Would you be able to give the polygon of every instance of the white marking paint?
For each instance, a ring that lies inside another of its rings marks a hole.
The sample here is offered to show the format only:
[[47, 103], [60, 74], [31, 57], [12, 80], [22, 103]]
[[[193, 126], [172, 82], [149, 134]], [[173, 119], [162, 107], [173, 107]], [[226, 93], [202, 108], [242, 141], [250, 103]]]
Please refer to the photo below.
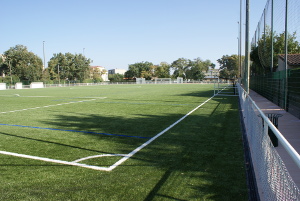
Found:
[[93, 101], [97, 99], [89, 99], [91, 100], [75, 101], [77, 102], [72, 101], [72, 102], [65, 103], [53, 105], [42, 106], [42, 107], [29, 108], [18, 110], [4, 112], [0, 112], [3, 114], [8, 113], [12, 112], [10, 113], [16, 112], [29, 110], [33, 110], [38, 109], [51, 107], [65, 105], [73, 103], [80, 103], [89, 101]]
[[[131, 152], [128, 154], [107, 154], [91, 156], [79, 159], [72, 162], [53, 159], [46, 158], [42, 157], [28, 155], [10, 152], [2, 151], [0, 151], [0, 154], [9, 155], [18, 157], [31, 159], [61, 164], [75, 166], [97, 170], [106, 171], [111, 171], [120, 165], [139, 151], [148, 145], [156, 139], [172, 128], [183, 120], [195, 111], [212, 99], [215, 95], [199, 105], [184, 116], [168, 127], [159, 133], [143, 144], [135, 149]], [[79, 163], [76, 162], [98, 157], [102, 157], [105, 156], [123, 156], [123, 158], [118, 161], [114, 164], [109, 167], [105, 167], [95, 166]], [[87, 100], [90, 101], [92, 100]]]
[[82, 161], [94, 158], [105, 157], [109, 156], [107, 157], [115, 156], [123, 156], [123, 157], [127, 155], [128, 154], [104, 154], [100, 155], [96, 155], [83, 158], [75, 160], [76, 161], [72, 161], [76, 163]]
[[201, 104], [199, 105], [184, 116], [168, 127], [146, 142], [128, 154], [124, 156], [124, 157], [108, 168], [109, 170], [110, 171], [122, 164], [124, 162], [135, 154], [142, 149], [148, 145], [156, 139], [172, 128], [183, 120], [195, 111], [212, 99], [215, 95], [214, 95]]
[[95, 166], [84, 164], [73, 162], [59, 160], [46, 158], [42, 157], [28, 155], [16, 153], [3, 151], [0, 151], [0, 154], [8, 155], [13, 156], [24, 158], [32, 159], [37, 160], [48, 162], [56, 163], [61, 164], [75, 166], [77, 166], [92, 169], [96, 170], [109, 171], [110, 171], [109, 168], [103, 167]]

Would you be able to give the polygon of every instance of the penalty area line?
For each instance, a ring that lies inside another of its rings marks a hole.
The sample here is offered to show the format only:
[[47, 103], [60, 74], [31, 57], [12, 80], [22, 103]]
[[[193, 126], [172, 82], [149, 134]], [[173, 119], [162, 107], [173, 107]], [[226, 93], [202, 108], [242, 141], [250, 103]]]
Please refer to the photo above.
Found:
[[201, 107], [213, 98], [216, 96], [214, 95], [208, 99], [189, 112], [181, 118], [171, 125], [159, 133], [143, 144], [135, 149], [133, 151], [126, 155], [121, 159], [114, 164], [108, 168], [108, 171], [112, 171], [112, 170], [120, 165], [135, 154], [148, 145], [156, 139], [172, 128], [183, 120], [195, 111]]
[[105, 167], [96, 166], [90, 165], [74, 162], [64, 161], [60, 160], [52, 159], [41, 157], [28, 155], [16, 153], [4, 151], [0, 151], [0, 154], [7, 155], [24, 158], [38, 160], [48, 162], [61, 164], [66, 165], [75, 166], [92, 169], [94, 170], [109, 171], [110, 171], [109, 168]]
[[[65, 165], [82, 167], [85, 168], [101, 171], [111, 171], [120, 165], [135, 154], [148, 145], [156, 139], [172, 128], [183, 120], [191, 114], [209, 101], [216, 96], [214, 95], [198, 106], [189, 112], [181, 118], [165, 129], [156, 135], [140, 146], [138, 147], [128, 154], [108, 154], [91, 156], [84, 158], [79, 159], [72, 162], [68, 161], [64, 161], [60, 160], [41, 157], [35, 156], [16, 153], [4, 151], [0, 151], [0, 154], [7, 155], [24, 158], [37, 160]], [[121, 159], [109, 167], [104, 167], [89, 165], [81, 163], [77, 163], [80, 161], [87, 160], [93, 158], [103, 157], [104, 156], [124, 156]]]

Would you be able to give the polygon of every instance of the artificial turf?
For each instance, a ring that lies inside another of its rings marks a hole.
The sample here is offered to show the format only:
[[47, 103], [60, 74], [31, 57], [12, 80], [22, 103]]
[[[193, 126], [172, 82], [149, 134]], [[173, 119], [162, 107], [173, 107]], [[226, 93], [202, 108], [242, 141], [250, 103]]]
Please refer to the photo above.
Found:
[[[0, 155], [0, 200], [248, 200], [242, 142], [242, 136], [239, 123], [238, 101], [237, 97], [225, 97], [217, 96], [212, 99], [112, 171], [98, 171], [90, 169], [4, 155]], [[4, 151], [69, 161], [92, 155], [105, 154], [127, 154], [172, 124], [209, 98], [213, 96], [213, 86], [197, 84], [167, 84], [165, 85], [113, 85], [14, 90], [8, 90], [0, 91], [0, 125], [0, 151]], [[90, 159], [84, 163], [107, 168], [123, 157], [115, 156]], [[120, 135], [145, 137], [146, 138], [124, 137]], [[88, 132], [111, 134], [116, 136], [89, 133]]]

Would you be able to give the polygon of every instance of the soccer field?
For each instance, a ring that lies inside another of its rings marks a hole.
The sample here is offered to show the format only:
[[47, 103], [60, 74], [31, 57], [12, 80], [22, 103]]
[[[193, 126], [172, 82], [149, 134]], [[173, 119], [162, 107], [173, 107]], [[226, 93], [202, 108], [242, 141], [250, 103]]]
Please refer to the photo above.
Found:
[[238, 97], [213, 97], [213, 85], [189, 84], [165, 85], [111, 85], [76, 87], [12, 90], [0, 91], [0, 129], [0, 161], [1, 181], [0, 200], [247, 200], [247, 189], [243, 157], [242, 136], [239, 125], [238, 104]]

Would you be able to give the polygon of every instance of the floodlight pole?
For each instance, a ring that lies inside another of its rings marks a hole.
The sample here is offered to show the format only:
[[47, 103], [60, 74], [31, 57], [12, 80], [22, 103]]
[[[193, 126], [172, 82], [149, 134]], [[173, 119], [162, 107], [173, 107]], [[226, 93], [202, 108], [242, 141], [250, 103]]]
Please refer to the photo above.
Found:
[[60, 68], [59, 70], [60, 67], [58, 63], [58, 75], [59, 87], [60, 85]]
[[250, 6], [250, 0], [246, 0], [246, 28], [245, 33], [246, 31], [245, 40], [245, 57], [246, 66], [245, 64], [246, 76], [246, 84], [245, 89], [248, 94], [249, 94], [250, 76], [250, 53], [249, 48], [249, 22]]
[[239, 72], [240, 70], [239, 75], [240, 73], [239, 77], [242, 78], [242, 4], [243, 0], [240, 0], [240, 14], [239, 29], [239, 48], [238, 46], [239, 50]]
[[44, 45], [45, 41], [43, 41], [43, 58], [44, 62], [43, 71], [45, 68], [45, 54]]
[[10, 72], [10, 86], [11, 84], [10, 89], [12, 85], [12, 72], [11, 68], [10, 59], [8, 59], [8, 61]]
[[288, 0], [286, 0], [285, 17], [285, 87], [284, 108], [285, 110], [289, 109], [287, 107], [287, 102], [288, 86], [288, 72], [287, 74], [288, 68]]

